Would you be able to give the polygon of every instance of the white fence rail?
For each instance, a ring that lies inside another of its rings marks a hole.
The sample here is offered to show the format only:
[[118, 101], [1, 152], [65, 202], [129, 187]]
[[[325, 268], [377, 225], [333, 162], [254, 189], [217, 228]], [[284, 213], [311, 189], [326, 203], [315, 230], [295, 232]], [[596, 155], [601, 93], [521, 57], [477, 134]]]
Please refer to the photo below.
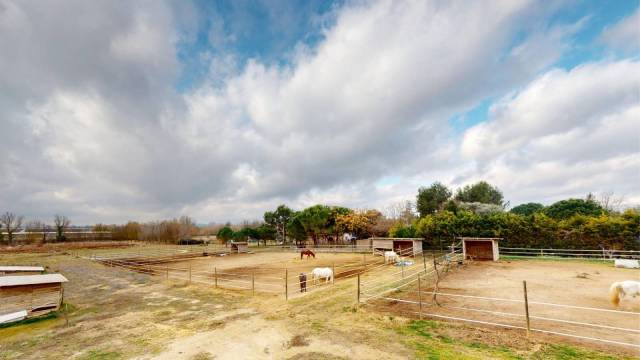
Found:
[[539, 248], [522, 248], [500, 247], [500, 254], [504, 256], [528, 258], [543, 258], [545, 257], [563, 259], [582, 259], [603, 260], [626, 259], [640, 259], [640, 251], [634, 250], [619, 250], [569, 249]]

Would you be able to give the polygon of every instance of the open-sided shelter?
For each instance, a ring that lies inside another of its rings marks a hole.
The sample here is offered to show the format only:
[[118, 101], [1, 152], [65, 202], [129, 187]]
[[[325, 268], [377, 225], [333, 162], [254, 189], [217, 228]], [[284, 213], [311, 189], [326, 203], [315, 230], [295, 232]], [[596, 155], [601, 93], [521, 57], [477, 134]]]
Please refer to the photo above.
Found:
[[479, 260], [486, 260], [499, 261], [499, 241], [502, 238], [485, 238], [463, 237], [458, 239], [462, 240], [463, 254], [464, 259]]

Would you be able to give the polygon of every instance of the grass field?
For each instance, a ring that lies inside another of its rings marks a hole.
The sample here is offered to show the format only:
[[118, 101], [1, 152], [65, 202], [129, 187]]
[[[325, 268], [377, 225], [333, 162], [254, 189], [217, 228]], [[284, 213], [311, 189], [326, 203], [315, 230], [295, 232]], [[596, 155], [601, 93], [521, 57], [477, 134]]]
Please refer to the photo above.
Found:
[[2, 256], [1, 264], [43, 264], [51, 271], [61, 272], [70, 280], [65, 289], [65, 298], [69, 306], [67, 313], [0, 329], [0, 359], [234, 359], [257, 358], [292, 359], [487, 359], [597, 359], [632, 358], [633, 354], [611, 353], [576, 344], [569, 345], [561, 339], [549, 338], [528, 340], [503, 329], [479, 328], [462, 324], [415, 319], [382, 312], [368, 306], [355, 307], [354, 281], [339, 281], [331, 288], [285, 302], [281, 296], [266, 294], [251, 296], [251, 292], [215, 289], [211, 287], [136, 273], [120, 268], [107, 267], [85, 259], [59, 254], [12, 254]]

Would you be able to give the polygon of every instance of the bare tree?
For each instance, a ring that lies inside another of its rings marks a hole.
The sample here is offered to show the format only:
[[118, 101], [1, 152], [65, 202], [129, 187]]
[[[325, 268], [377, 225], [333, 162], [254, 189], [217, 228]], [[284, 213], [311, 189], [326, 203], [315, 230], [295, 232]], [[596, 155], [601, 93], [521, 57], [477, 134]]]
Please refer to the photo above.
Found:
[[31, 241], [36, 241], [40, 240], [42, 243], [46, 242], [47, 233], [48, 229], [46, 224], [39, 220], [35, 220], [28, 222], [25, 226], [26, 231], [29, 233], [29, 237]]
[[178, 219], [179, 227], [179, 240], [188, 239], [197, 231], [197, 228], [193, 220], [188, 216], [183, 216]]
[[624, 202], [624, 196], [616, 197], [614, 196], [614, 192], [610, 191], [608, 192], [603, 192], [599, 197], [598, 202], [601, 206], [603, 208], [608, 211], [618, 211]]
[[20, 228], [22, 224], [23, 218], [22, 216], [17, 216], [15, 213], [7, 212], [0, 217], [0, 224], [4, 225], [4, 227], [7, 233], [8, 239], [8, 243], [11, 244], [13, 243], [13, 236], [14, 232]]
[[385, 207], [383, 211], [385, 217], [394, 221], [399, 222], [405, 225], [409, 225], [415, 218], [415, 204], [407, 199], [406, 201], [402, 201], [393, 203]]
[[54, 222], [56, 230], [56, 240], [59, 241], [64, 241], [65, 239], [64, 233], [66, 229], [70, 224], [70, 220], [65, 216], [60, 215], [56, 214], [54, 218]]

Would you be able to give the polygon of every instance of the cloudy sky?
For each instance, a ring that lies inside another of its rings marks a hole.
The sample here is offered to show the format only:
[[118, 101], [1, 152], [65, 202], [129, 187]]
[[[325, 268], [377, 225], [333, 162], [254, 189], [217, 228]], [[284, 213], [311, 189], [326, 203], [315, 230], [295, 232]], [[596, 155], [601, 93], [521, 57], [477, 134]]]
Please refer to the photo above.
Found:
[[414, 197], [418, 187], [440, 180], [454, 188], [483, 179], [499, 186], [512, 205], [532, 201], [547, 203], [569, 197], [584, 197], [586, 193], [614, 192], [630, 204], [640, 204], [640, 1], [338, 1], [231, 1], [227, 2], [145, 1], [58, 1], [0, 0], [0, 209], [46, 220], [56, 213], [67, 214], [75, 224], [99, 222], [112, 223], [190, 215], [200, 223], [260, 218], [263, 212], [283, 202], [299, 208], [316, 203], [376, 208]]

